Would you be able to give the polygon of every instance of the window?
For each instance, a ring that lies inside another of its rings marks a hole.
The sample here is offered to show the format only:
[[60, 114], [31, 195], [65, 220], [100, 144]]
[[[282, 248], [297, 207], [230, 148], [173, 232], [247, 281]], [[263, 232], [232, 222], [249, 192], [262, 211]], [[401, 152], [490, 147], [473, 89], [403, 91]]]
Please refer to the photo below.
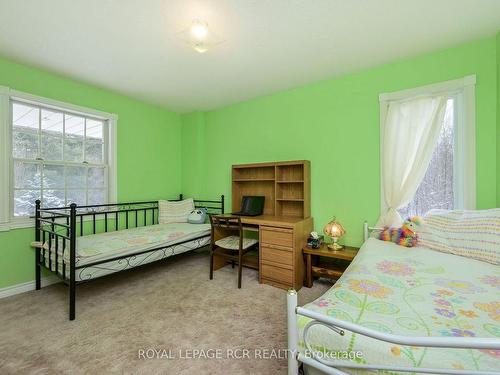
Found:
[[81, 205], [89, 205], [105, 203], [116, 200], [116, 180], [115, 135], [116, 116], [28, 95], [4, 89], [0, 94], [0, 118], [3, 125], [2, 134], [7, 136], [2, 145], [7, 151], [2, 157], [7, 156], [7, 163], [2, 159], [0, 171], [9, 178], [0, 184], [2, 207], [0, 214], [0, 229], [5, 229], [5, 223], [19, 223], [28, 224], [27, 218], [34, 214], [35, 200], [40, 199], [45, 207], [65, 206], [74, 203]]
[[417, 215], [421, 216], [431, 209], [455, 209], [454, 170], [455, 133], [456, 123], [455, 109], [457, 104], [456, 97], [452, 97], [447, 100], [447, 104], [443, 123], [436, 148], [434, 150], [430, 164], [424, 177], [418, 188], [414, 197], [407, 206], [398, 210], [401, 216], [404, 218]]
[[[431, 209], [475, 209], [476, 196], [475, 177], [475, 76], [468, 76], [460, 79], [398, 92], [380, 94], [381, 125], [384, 123], [388, 105], [391, 100], [398, 100], [431, 94], [444, 94], [448, 96], [443, 124], [437, 144], [427, 171], [414, 196], [407, 206], [397, 210], [403, 218], [415, 215], [423, 215]], [[381, 212], [385, 212], [387, 208], [382, 187], [381, 204]]]

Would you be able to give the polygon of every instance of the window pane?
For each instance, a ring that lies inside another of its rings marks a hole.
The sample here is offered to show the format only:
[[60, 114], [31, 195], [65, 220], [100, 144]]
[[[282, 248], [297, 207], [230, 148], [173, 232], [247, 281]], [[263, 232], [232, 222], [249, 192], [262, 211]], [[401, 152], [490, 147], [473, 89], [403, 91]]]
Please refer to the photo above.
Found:
[[103, 122], [101, 121], [93, 120], [91, 119], [87, 119], [86, 126], [86, 134], [87, 140], [98, 140], [102, 141], [103, 139]]
[[77, 116], [73, 115], [65, 114], [65, 132], [66, 136], [70, 135], [83, 137], [84, 135], [85, 119], [82, 117]]
[[58, 207], [65, 206], [65, 197], [64, 190], [44, 190], [43, 195], [43, 206], [46, 207]]
[[63, 113], [44, 109], [42, 109], [41, 118], [42, 116], [41, 128], [42, 132], [49, 135], [58, 136], [62, 137], [63, 133]]
[[89, 205], [102, 204], [106, 203], [106, 192], [103, 188], [99, 190], [89, 190], [88, 193], [88, 203]]
[[75, 138], [66, 138], [64, 142], [64, 158], [66, 161], [81, 162], [83, 161], [83, 137], [79, 137], [82, 139]]
[[39, 109], [25, 104], [13, 103], [12, 108], [12, 118], [14, 130], [34, 130], [38, 131], [39, 127]]
[[95, 167], [91, 167], [89, 168], [88, 169], [88, 187], [91, 188], [101, 188], [105, 187], [105, 169], [103, 168]]
[[14, 190], [14, 216], [29, 216], [34, 214], [35, 210], [35, 201], [41, 198], [40, 190]]
[[65, 129], [64, 152], [64, 159], [68, 161], [72, 161], [77, 162], [83, 161], [83, 144], [84, 136], [85, 122], [84, 118], [72, 115], [65, 114]]
[[454, 188], [453, 183], [454, 179], [453, 175], [454, 161], [454, 128], [455, 124], [454, 113], [454, 99], [448, 99], [443, 126], [428, 169], [412, 201], [405, 208], [398, 210], [404, 219], [410, 216], [419, 215], [423, 215], [428, 211], [432, 209], [454, 209]]
[[67, 204], [75, 203], [78, 205], [86, 205], [86, 194], [85, 190], [68, 190], [67, 193]]
[[44, 165], [43, 170], [43, 178], [44, 188], [64, 189], [64, 166], [60, 165]]
[[42, 158], [45, 160], [50, 160], [55, 161], [62, 160], [62, 137], [53, 136], [42, 133], [41, 141], [42, 151]]
[[66, 184], [67, 188], [86, 188], [86, 167], [66, 166]]
[[102, 163], [103, 161], [103, 143], [100, 141], [95, 141], [87, 139], [86, 142], [85, 146], [86, 154], [86, 161], [93, 163]]
[[41, 141], [42, 157], [45, 160], [62, 160], [62, 153], [63, 119], [63, 114], [60, 112], [42, 109], [41, 115], [42, 119], [41, 127], [42, 135]]
[[35, 159], [38, 155], [38, 131], [27, 132], [23, 132], [13, 131], [13, 156], [17, 158], [31, 159]]
[[14, 188], [24, 188], [39, 189], [41, 180], [40, 179], [40, 165], [33, 163], [27, 163], [18, 161], [14, 161]]

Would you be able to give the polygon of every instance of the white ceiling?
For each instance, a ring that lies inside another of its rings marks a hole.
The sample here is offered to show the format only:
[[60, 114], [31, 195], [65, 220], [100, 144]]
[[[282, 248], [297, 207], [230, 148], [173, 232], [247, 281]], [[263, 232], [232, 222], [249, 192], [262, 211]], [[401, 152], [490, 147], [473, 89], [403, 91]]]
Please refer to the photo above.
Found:
[[[0, 0], [0, 56], [6, 57], [182, 112], [206, 110], [388, 62], [392, 60], [412, 56], [495, 34], [500, 28], [500, 0], [162, 0]], [[198, 54], [175, 35], [190, 25], [193, 18], [205, 19], [211, 29], [224, 38], [225, 42], [205, 54]]]

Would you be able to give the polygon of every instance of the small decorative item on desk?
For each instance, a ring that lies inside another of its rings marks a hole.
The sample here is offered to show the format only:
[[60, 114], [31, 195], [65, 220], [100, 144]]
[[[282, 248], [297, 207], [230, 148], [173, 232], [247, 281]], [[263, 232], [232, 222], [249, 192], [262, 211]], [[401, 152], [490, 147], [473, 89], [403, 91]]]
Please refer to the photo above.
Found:
[[316, 249], [320, 248], [323, 242], [324, 236], [322, 235], [317, 234], [319, 233], [312, 231], [314, 232], [311, 232], [307, 240], [307, 245], [309, 248]]
[[343, 226], [336, 219], [336, 217], [333, 217], [333, 218], [330, 222], [326, 224], [323, 230], [326, 236], [333, 238], [332, 239], [332, 243], [327, 246], [331, 250], [337, 251], [342, 249], [343, 247], [337, 243], [339, 238], [343, 236], [346, 232]]

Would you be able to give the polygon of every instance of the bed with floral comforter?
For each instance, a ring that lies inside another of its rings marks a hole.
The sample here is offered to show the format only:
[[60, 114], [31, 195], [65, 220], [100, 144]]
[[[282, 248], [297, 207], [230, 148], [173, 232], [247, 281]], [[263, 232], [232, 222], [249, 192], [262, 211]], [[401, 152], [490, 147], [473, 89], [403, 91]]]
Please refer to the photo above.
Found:
[[[170, 223], [152, 225], [77, 237], [76, 246], [77, 251], [76, 258], [76, 266], [83, 266], [113, 258], [131, 256], [125, 259], [113, 260], [100, 264], [81, 268], [77, 271], [76, 278], [79, 281], [98, 277], [151, 262], [205, 246], [210, 243], [210, 224]], [[63, 255], [62, 239], [58, 248], [58, 267], [62, 274], [63, 258], [67, 269], [69, 269], [69, 249], [67, 248]], [[53, 244], [51, 251], [54, 260], [55, 245]], [[146, 253], [140, 253], [151, 249], [159, 249]], [[47, 256], [45, 265], [49, 268], [49, 261]], [[52, 262], [52, 270], [55, 270], [55, 262]], [[66, 272], [67, 278], [70, 272]]]
[[[392, 243], [370, 238], [363, 246], [347, 270], [331, 289], [321, 297], [304, 307], [329, 316], [383, 332], [408, 336], [500, 337], [500, 270], [496, 265], [459, 256], [437, 252], [423, 247], [405, 248]], [[362, 357], [356, 361], [365, 364], [390, 365], [412, 367], [488, 370], [498, 371], [500, 367], [500, 350], [483, 350], [428, 348], [401, 346], [346, 332], [346, 336], [341, 336], [322, 326], [315, 326], [310, 329], [308, 341], [314, 349], [327, 352], [350, 351], [361, 351]], [[310, 319], [300, 315], [298, 321], [300, 350], [304, 350], [302, 331]], [[350, 373], [367, 373], [345, 369]]]

